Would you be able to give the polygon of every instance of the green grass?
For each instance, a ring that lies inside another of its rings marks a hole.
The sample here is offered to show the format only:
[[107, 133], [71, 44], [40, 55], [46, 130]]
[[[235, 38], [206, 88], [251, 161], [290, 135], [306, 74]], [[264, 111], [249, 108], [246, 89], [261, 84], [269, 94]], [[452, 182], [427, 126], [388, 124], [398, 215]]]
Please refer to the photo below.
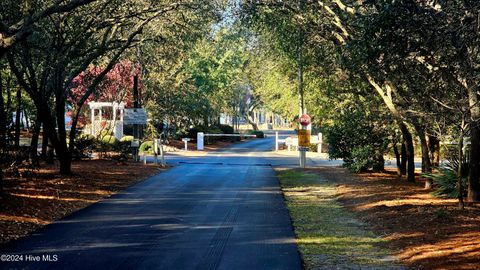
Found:
[[392, 262], [384, 260], [391, 252], [380, 246], [386, 241], [366, 229], [365, 224], [361, 223], [354, 214], [344, 209], [335, 198], [335, 186], [316, 174], [302, 172], [295, 170], [279, 170], [277, 172], [291, 217], [295, 231], [298, 246], [303, 258], [306, 270], [318, 268], [327, 269], [331, 266], [336, 269], [367, 268], [372, 267], [376, 269], [382, 268], [389, 269], [393, 267]]

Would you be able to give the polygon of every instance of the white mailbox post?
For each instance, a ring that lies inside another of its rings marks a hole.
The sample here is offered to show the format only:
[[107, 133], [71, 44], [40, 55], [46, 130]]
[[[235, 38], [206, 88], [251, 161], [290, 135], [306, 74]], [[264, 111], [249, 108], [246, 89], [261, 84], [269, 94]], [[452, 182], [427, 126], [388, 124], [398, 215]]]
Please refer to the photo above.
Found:
[[190, 140], [190, 138], [182, 138], [183, 143], [184, 141], [185, 147], [185, 151], [188, 151], [188, 143]]
[[202, 132], [198, 132], [197, 135], [197, 150], [204, 150], [204, 133]]

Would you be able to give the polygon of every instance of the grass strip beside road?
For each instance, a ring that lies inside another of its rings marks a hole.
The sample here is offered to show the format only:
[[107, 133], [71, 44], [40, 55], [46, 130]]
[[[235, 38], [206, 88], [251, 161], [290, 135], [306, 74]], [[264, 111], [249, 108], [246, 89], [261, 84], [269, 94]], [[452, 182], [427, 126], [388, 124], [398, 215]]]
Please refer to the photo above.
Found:
[[277, 169], [277, 173], [293, 223], [299, 249], [306, 269], [402, 269], [403, 267], [394, 264], [394, 256], [390, 256], [391, 251], [383, 247], [385, 240], [368, 230], [365, 224], [359, 221], [354, 214], [346, 209], [335, 199], [336, 187], [321, 176], [312, 172], [306, 172], [295, 169]]

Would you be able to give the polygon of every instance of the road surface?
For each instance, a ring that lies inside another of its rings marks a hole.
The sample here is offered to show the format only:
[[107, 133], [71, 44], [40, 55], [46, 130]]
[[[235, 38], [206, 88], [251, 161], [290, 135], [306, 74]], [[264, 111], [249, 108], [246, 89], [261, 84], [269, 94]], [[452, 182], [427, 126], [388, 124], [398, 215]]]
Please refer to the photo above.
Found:
[[24, 256], [20, 262], [0, 262], [1, 269], [215, 269], [301, 269], [301, 263], [295, 242], [290, 219], [271, 164], [296, 165], [296, 158], [277, 157], [271, 154], [273, 138], [254, 140], [236, 145], [223, 151], [211, 153], [204, 157], [178, 160], [175, 167], [127, 189], [123, 192], [80, 211], [2, 249], [0, 254], [16, 254]]

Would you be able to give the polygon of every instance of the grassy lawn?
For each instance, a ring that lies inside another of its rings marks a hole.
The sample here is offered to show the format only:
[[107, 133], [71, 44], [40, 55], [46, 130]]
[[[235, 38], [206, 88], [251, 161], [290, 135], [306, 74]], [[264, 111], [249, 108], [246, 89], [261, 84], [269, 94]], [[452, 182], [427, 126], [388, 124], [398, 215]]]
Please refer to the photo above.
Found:
[[335, 197], [335, 186], [327, 181], [317, 174], [291, 169], [279, 169], [277, 172], [292, 220], [298, 244], [306, 269], [362, 269], [366, 268], [383, 269], [401, 268], [392, 261], [391, 251], [384, 248], [385, 240], [368, 230], [365, 224], [356, 219], [356, 215], [342, 207]]

